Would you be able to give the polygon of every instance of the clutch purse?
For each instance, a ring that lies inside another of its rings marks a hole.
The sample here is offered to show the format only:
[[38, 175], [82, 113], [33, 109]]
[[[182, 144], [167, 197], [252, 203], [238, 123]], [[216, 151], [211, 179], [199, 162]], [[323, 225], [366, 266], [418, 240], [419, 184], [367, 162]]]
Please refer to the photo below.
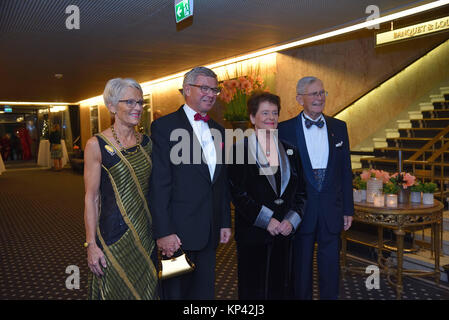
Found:
[[158, 250], [159, 270], [158, 274], [158, 278], [161, 280], [169, 279], [170, 278], [188, 273], [194, 271], [195, 267], [194, 263], [190, 261], [186, 254], [180, 249], [182, 253], [180, 256], [168, 258], [166, 259], [162, 259], [161, 251]]

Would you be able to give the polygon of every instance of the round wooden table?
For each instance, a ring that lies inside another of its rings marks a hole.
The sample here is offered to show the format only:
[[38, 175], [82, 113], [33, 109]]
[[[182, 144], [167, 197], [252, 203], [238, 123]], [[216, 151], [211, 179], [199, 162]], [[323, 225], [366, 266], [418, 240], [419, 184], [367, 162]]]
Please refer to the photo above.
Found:
[[[403, 291], [402, 278], [403, 275], [420, 276], [425, 276], [434, 275], [438, 286], [440, 278], [440, 228], [444, 205], [435, 199], [433, 205], [415, 204], [416, 203], [398, 204], [398, 208], [376, 207], [371, 203], [363, 202], [354, 202], [354, 221], [374, 225], [378, 227], [378, 239], [377, 243], [378, 257], [378, 264], [382, 271], [387, 273], [388, 280], [392, 285], [396, 286], [397, 299], [401, 299], [402, 289]], [[432, 246], [434, 254], [434, 271], [410, 270], [403, 270], [404, 236], [406, 230], [425, 226], [431, 224], [432, 234]], [[393, 267], [383, 263], [383, 251], [392, 251], [384, 246], [383, 235], [383, 228], [388, 228], [393, 229], [397, 239], [397, 266]], [[342, 252], [343, 257], [342, 268], [344, 273], [346, 270], [353, 271], [358, 268], [346, 268], [346, 255], [347, 233], [342, 231]], [[396, 284], [391, 280], [390, 275], [396, 275]]]

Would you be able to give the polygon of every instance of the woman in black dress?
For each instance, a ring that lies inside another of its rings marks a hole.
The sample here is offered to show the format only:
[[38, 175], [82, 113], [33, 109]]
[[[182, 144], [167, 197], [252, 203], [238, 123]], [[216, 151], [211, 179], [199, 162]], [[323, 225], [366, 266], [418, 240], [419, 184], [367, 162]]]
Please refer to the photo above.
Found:
[[[238, 269], [238, 287], [240, 299], [291, 299], [292, 282], [290, 278], [291, 272], [291, 239], [301, 220], [306, 199], [305, 186], [299, 154], [295, 148], [277, 139], [277, 127], [280, 108], [280, 98], [276, 95], [264, 92], [253, 95], [248, 101], [248, 112], [255, 131], [252, 135], [237, 142], [233, 149], [233, 162], [229, 166], [229, 175], [232, 197], [235, 208], [235, 237], [237, 245]], [[243, 164], [237, 163], [239, 157], [237, 152], [243, 152]]]

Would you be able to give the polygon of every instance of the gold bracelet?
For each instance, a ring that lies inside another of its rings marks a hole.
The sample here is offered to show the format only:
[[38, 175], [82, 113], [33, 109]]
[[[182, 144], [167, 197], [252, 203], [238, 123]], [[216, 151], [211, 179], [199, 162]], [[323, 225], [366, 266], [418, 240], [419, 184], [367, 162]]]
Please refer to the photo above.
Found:
[[85, 242], [83, 246], [86, 248], [87, 248], [92, 244], [95, 242]]

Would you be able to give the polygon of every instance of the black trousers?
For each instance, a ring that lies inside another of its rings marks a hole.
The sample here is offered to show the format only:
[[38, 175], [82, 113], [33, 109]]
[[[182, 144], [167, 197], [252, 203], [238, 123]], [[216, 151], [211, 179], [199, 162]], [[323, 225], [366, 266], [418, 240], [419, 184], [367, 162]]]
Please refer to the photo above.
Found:
[[195, 265], [195, 270], [192, 272], [185, 275], [175, 277], [161, 281], [161, 298], [167, 300], [213, 300], [215, 297], [215, 276], [216, 254], [216, 248], [209, 242], [204, 250], [196, 251], [183, 250], [189, 258]]

